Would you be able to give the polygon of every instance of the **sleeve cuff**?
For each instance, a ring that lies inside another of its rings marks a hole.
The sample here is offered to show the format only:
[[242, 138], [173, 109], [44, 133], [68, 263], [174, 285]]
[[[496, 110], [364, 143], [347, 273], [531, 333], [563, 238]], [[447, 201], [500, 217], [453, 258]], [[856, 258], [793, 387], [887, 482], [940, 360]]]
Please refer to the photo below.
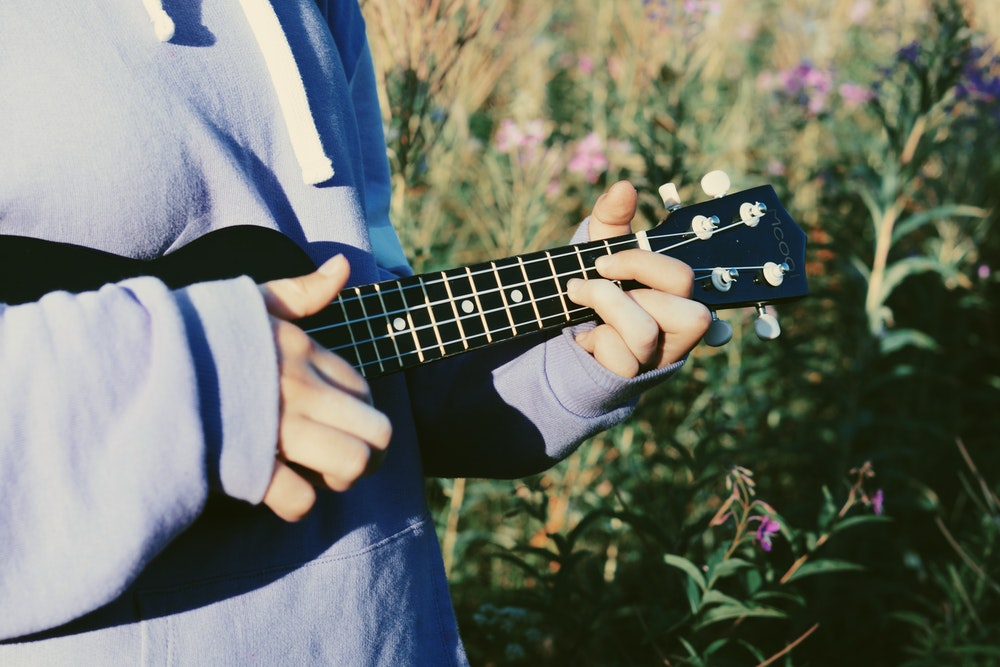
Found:
[[196, 284], [176, 292], [187, 329], [196, 369], [206, 442], [206, 464], [211, 487], [229, 496], [256, 504], [262, 500], [272, 475], [277, 437], [279, 404], [277, 358], [270, 321], [257, 286], [251, 279], [245, 277], [232, 280]]
[[549, 385], [557, 399], [569, 411], [584, 418], [594, 418], [623, 407], [633, 407], [643, 392], [668, 378], [685, 363], [686, 357], [666, 367], [640, 374], [634, 378], [624, 378], [605, 368], [573, 340], [579, 331], [594, 327], [593, 322], [564, 329], [561, 335], [546, 341], [545, 370]]

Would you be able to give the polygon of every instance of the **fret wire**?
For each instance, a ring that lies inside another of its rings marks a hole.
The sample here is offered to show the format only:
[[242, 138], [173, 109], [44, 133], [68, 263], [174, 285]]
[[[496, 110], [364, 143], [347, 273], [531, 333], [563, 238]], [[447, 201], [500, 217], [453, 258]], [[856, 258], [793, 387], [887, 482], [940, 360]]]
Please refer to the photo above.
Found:
[[567, 320], [570, 319], [569, 311], [563, 291], [562, 285], [559, 283], [558, 278], [561, 277], [556, 270], [550, 253], [546, 250], [545, 254], [552, 272], [554, 281], [555, 281], [558, 288], [557, 294], [558, 293], [563, 309], [567, 316]]
[[587, 275], [588, 268], [584, 265], [583, 258], [581, 254], [578, 246], [573, 246], [575, 253], [581, 268], [581, 272], [584, 279], [588, 279], [588, 273]]
[[362, 356], [356, 339], [354, 334], [353, 327], [349, 325], [350, 319], [347, 311], [346, 304], [339, 300], [337, 300], [341, 307], [341, 311], [344, 318], [344, 322], [348, 331], [349, 336], [351, 340], [351, 344], [355, 351], [355, 354], [360, 364]]
[[442, 357], [447, 354], [442, 341], [439, 328], [425, 283], [422, 279], [417, 279], [423, 293], [424, 303], [429, 315], [431, 321], [431, 325]]
[[[369, 316], [365, 304], [364, 299], [360, 298], [361, 294], [359, 286], [354, 288], [355, 293], [359, 298], [359, 304], [364, 315], [364, 321], [371, 337], [370, 341], [365, 341], [374, 343], [377, 339], [371, 325], [372, 318]], [[382, 361], [381, 356], [376, 345], [374, 347], [380, 371], [384, 372], [385, 368]], [[362, 367], [366, 365], [372, 365], [370, 364], [362, 364]]]
[[[381, 291], [380, 283], [375, 283], [373, 286], [374, 291], [378, 298], [382, 312], [381, 316], [386, 319], [386, 330], [389, 338], [392, 343], [397, 359], [401, 359], [402, 357], [396, 338], [394, 329], [390, 318], [393, 313], [387, 313], [386, 305]], [[406, 313], [405, 308], [402, 312]]]
[[[565, 321], [564, 316], [560, 315], [554, 319], [553, 317], [547, 318], [555, 320], [550, 324], [544, 326], [555, 328]], [[378, 361], [360, 362], [358, 368], [362, 369], [379, 363], [381, 368], [381, 363]], [[589, 311], [592, 312], [589, 308], [581, 307], [577, 307], [572, 309], [573, 314], [582, 314]], [[336, 353], [340, 350], [346, 349], [346, 345], [327, 348], [330, 351]], [[404, 355], [401, 354], [397, 359], [385, 358], [386, 361], [390, 360], [401, 361]], [[420, 351], [427, 351], [433, 349], [437, 346], [431, 347], [422, 347]], [[453, 342], [460, 342], [458, 341], [445, 341], [444, 344], [447, 345]], [[363, 342], [374, 342], [372, 341], [360, 341]], [[465, 342], [464, 337], [462, 342]]]
[[446, 276], [445, 272], [441, 272], [442, 277], [442, 281], [448, 295], [448, 301], [455, 317], [455, 323], [457, 324], [464, 348], [469, 349], [468, 340], [458, 312], [456, 303], [451, 289], [450, 282]]
[[503, 304], [504, 309], [508, 317], [513, 335], [517, 337], [517, 328], [507, 300], [505, 288], [501, 281], [497, 267], [495, 262], [490, 262], [493, 272]]
[[419, 341], [416, 327], [411, 314], [413, 309], [408, 304], [405, 297], [405, 290], [399, 287], [400, 296], [406, 315], [406, 320], [408, 324], [420, 362], [424, 362], [424, 356], [420, 341]]
[[531, 281], [527, 275], [524, 263], [520, 257], [517, 257], [520, 270], [525, 280], [525, 285], [529, 295], [529, 299], [531, 304], [540, 328], [544, 328], [543, 321], [538, 309], [537, 302], [534, 296], [533, 290], [531, 288]]
[[474, 282], [473, 275], [470, 267], [466, 267], [465, 270], [476, 306], [480, 314], [480, 318], [483, 324], [484, 329], [488, 342], [492, 343], [493, 339], [490, 327], [486, 319], [485, 312], [480, 300], [480, 293]]

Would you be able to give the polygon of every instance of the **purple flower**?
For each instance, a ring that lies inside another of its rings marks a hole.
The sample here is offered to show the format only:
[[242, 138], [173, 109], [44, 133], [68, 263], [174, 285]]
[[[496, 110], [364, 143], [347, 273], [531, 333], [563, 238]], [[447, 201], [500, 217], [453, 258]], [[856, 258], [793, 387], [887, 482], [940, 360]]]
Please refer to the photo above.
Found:
[[989, 278], [991, 274], [991, 269], [989, 265], [985, 264], [980, 264], [977, 270], [977, 274], [980, 279], [985, 280]]
[[779, 72], [762, 72], [757, 79], [757, 87], [765, 91], [776, 91], [782, 96], [807, 109], [814, 116], [824, 111], [833, 86], [832, 72], [815, 67], [806, 60], [793, 67]]
[[878, 489], [872, 497], [871, 500], [873, 510], [876, 515], [882, 515], [884, 510], [884, 497], [882, 489]]
[[761, 548], [766, 552], [770, 552], [772, 548], [772, 542], [771, 538], [775, 533], [779, 532], [781, 527], [779, 522], [772, 518], [767, 516], [758, 516], [753, 518], [759, 520], [760, 524], [757, 529], [755, 536], [755, 541], [760, 544]]
[[897, 53], [897, 60], [901, 62], [908, 62], [912, 64], [916, 64], [919, 58], [921, 51], [920, 42], [914, 41], [902, 48]]

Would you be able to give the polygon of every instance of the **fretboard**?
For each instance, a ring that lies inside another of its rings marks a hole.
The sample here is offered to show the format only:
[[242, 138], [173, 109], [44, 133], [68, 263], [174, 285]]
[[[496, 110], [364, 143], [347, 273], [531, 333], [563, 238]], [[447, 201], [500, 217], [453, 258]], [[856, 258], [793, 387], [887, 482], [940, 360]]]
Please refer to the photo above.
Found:
[[599, 256], [638, 246], [635, 236], [593, 242], [543, 251], [453, 269], [345, 289], [329, 306], [305, 323], [306, 329], [319, 344], [343, 357], [369, 379], [520, 336], [593, 319], [593, 310], [571, 303], [566, 294], [566, 283], [573, 278], [596, 278], [594, 263]]

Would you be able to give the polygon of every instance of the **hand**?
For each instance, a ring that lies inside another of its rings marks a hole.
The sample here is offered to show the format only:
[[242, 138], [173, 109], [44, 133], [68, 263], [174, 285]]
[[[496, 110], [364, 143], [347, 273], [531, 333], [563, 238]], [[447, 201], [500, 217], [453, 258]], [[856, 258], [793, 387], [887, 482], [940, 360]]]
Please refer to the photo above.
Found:
[[334, 299], [346, 283], [350, 268], [344, 256], [336, 256], [312, 273], [301, 277], [272, 281], [260, 286], [268, 311], [271, 315], [279, 362], [280, 399], [279, 434], [274, 471], [263, 501], [276, 515], [288, 521], [297, 521], [306, 515], [316, 501], [315, 483], [339, 491], [347, 490], [361, 477], [377, 468], [389, 443], [391, 428], [388, 418], [372, 406], [368, 385], [362, 376], [342, 358], [321, 348], [303, 331], [289, 321], [315, 313]]
[[[607, 280], [571, 280], [567, 286], [569, 298], [576, 303], [593, 309], [603, 322], [594, 329], [577, 334], [576, 341], [602, 365], [620, 376], [631, 378], [642, 372], [664, 367], [680, 359], [691, 350], [703, 336], [711, 322], [711, 315], [705, 306], [689, 299], [693, 281], [693, 272], [685, 263], [662, 254], [636, 249], [631, 249], [600, 258], [596, 263], [597, 272]], [[619, 181], [597, 200], [590, 218], [589, 234], [592, 241], [630, 233], [637, 202], [636, 190], [628, 181]], [[613, 281], [636, 281], [647, 287], [623, 292]]]

